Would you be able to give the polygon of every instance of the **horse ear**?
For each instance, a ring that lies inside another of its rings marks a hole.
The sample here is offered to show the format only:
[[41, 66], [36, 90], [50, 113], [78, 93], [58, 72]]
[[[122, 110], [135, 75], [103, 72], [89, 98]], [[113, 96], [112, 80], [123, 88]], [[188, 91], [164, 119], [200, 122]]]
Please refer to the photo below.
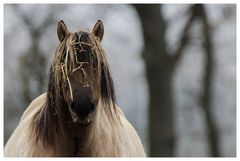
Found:
[[97, 37], [101, 40], [100, 41], [102, 40], [104, 32], [104, 28], [103, 24], [101, 20], [98, 20], [96, 24], [94, 25], [92, 33]]
[[60, 43], [61, 42], [64, 40], [68, 33], [68, 30], [63, 20], [62, 20], [58, 22], [57, 32]]

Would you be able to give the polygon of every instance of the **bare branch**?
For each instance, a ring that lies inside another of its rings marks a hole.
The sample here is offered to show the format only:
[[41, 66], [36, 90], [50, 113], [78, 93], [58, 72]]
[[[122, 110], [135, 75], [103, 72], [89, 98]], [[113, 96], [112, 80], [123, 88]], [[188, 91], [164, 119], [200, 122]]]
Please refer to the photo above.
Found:
[[187, 46], [189, 42], [190, 38], [189, 31], [192, 26], [193, 23], [196, 18], [196, 16], [197, 10], [196, 5], [192, 5], [194, 6], [191, 6], [189, 11], [191, 14], [182, 32], [182, 34], [180, 40], [179, 39], [180, 44], [173, 55], [173, 57], [172, 57], [176, 64], [179, 60], [180, 60], [184, 52], [184, 50]]
[[29, 28], [29, 30], [33, 30], [33, 26], [31, 21], [29, 20], [31, 19], [27, 19], [29, 18], [25, 15], [24, 14], [20, 9], [19, 5], [17, 4], [11, 6], [16, 14], [17, 15], [19, 16], [27, 28]]
[[48, 15], [42, 22], [39, 26], [35, 27], [34, 26], [32, 20], [31, 22], [31, 17], [28, 16], [24, 14], [21, 10], [19, 5], [17, 3], [16, 5], [12, 5], [12, 9], [13, 8], [15, 13], [18, 15], [25, 25], [29, 30], [34, 32], [35, 33], [42, 33], [43, 30], [45, 30], [45, 26], [47, 26], [52, 22], [54, 21], [54, 16], [56, 11], [55, 9], [51, 9], [50, 13]]

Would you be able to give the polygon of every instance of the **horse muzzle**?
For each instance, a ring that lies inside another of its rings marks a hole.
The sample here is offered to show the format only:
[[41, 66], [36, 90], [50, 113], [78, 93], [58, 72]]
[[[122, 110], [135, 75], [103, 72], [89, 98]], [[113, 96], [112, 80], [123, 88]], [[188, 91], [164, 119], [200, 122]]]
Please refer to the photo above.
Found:
[[74, 122], [77, 124], [82, 125], [87, 125], [91, 123], [92, 122], [93, 114], [92, 113], [87, 116], [85, 117], [76, 116], [78, 117], [72, 117]]
[[80, 125], [87, 125], [91, 123], [93, 119], [93, 114], [94, 112], [89, 113], [84, 115], [81, 115], [74, 110], [70, 107], [69, 110], [70, 108], [70, 112], [73, 122]]
[[89, 124], [92, 120], [94, 111], [95, 111], [95, 105], [88, 95], [77, 95], [74, 100], [74, 101], [71, 102], [71, 104], [69, 104], [70, 113], [71, 113], [73, 121], [78, 124], [82, 124], [85, 125]]

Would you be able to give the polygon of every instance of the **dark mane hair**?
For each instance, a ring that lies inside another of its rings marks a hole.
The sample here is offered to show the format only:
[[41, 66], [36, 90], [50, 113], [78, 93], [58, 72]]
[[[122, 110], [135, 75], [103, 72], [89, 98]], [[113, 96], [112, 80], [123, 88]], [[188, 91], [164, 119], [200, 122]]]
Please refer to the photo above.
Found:
[[[99, 91], [101, 101], [105, 111], [108, 113], [109, 118], [115, 117], [116, 111], [115, 102], [116, 102], [114, 90], [114, 86], [110, 71], [109, 70], [109, 66], [106, 59], [105, 54], [100, 44], [100, 40], [90, 32], [81, 32], [70, 33], [68, 37], [63, 40], [59, 45], [54, 53], [52, 61], [49, 72], [49, 77], [46, 101], [42, 108], [34, 115], [33, 120], [31, 125], [34, 132], [36, 136], [36, 144], [39, 140], [44, 146], [48, 145], [53, 146], [56, 144], [56, 138], [64, 135], [63, 130], [62, 122], [64, 121], [64, 116], [68, 114], [70, 115], [66, 110], [67, 103], [63, 98], [63, 88], [68, 82], [68, 77], [67, 72], [74, 72], [73, 59], [71, 59], [71, 54], [78, 60], [81, 52], [87, 52], [91, 63], [96, 67], [96, 71], [99, 72], [100, 77], [97, 81], [94, 75], [89, 76], [95, 78], [91, 79], [94, 82], [88, 82], [90, 86], [100, 86], [96, 88], [96, 92]], [[65, 54], [70, 54], [69, 56]]]

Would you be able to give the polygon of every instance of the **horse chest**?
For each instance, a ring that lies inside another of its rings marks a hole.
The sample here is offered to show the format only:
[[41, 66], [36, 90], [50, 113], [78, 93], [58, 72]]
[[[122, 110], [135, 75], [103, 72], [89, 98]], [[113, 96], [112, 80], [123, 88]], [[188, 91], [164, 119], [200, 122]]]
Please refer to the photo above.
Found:
[[86, 145], [86, 143], [85, 145], [86, 140], [81, 140], [77, 138], [74, 139], [73, 150], [73, 156], [86, 157], [90, 156], [89, 155], [89, 149]]

